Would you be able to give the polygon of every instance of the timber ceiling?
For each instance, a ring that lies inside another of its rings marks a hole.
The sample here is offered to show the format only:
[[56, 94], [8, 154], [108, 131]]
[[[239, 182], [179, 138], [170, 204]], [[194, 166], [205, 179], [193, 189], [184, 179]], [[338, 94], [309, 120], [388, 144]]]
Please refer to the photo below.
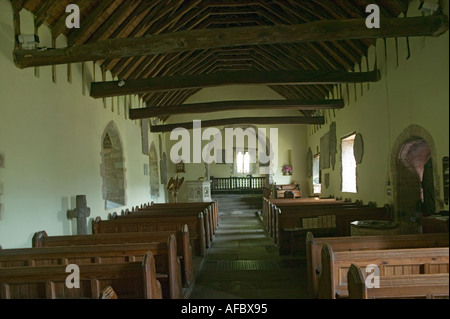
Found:
[[[50, 27], [55, 38], [62, 34], [67, 35], [69, 46], [76, 46], [114, 38], [127, 38], [170, 33], [186, 30], [279, 25], [296, 25], [321, 20], [338, 20], [367, 18], [366, 7], [371, 3], [377, 3], [380, 7], [382, 17], [394, 18], [405, 12], [410, 0], [286, 0], [282, 1], [260, 0], [80, 0], [22, 0], [22, 6], [34, 14], [36, 27], [44, 24]], [[197, 50], [174, 53], [97, 61], [104, 70], [108, 70], [120, 80], [143, 79], [187, 75], [201, 75], [225, 72], [247, 71], [303, 70], [353, 71], [355, 64], [360, 64], [368, 49], [374, 43], [374, 39], [350, 40], [269, 45], [255, 45], [230, 48]], [[309, 85], [274, 85], [270, 87], [288, 100], [310, 100], [325, 99], [333, 89], [333, 84], [313, 84]], [[143, 93], [139, 94], [149, 107], [179, 105], [200, 89], [196, 88]], [[66, 6], [75, 2], [81, 9], [81, 28], [69, 30], [65, 27]], [[306, 115], [312, 115], [314, 111], [302, 111]]]

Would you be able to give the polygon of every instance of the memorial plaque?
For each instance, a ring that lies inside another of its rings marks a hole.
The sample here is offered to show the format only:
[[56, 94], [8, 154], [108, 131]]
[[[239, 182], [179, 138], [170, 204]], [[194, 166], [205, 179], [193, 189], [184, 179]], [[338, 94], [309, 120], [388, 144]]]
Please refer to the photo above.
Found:
[[356, 164], [361, 164], [362, 162], [364, 152], [364, 148], [363, 139], [361, 134], [356, 134], [354, 142], [354, 157], [355, 155]]

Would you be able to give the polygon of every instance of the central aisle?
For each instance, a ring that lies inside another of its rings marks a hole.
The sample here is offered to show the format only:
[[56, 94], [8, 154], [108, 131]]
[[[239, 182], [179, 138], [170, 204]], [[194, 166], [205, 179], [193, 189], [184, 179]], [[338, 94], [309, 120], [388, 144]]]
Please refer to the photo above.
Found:
[[256, 215], [255, 210], [242, 210], [242, 211], [220, 212], [220, 225], [197, 279], [189, 299], [307, 299], [306, 267], [304, 259], [290, 256], [280, 256], [270, 237], [265, 231], [260, 218]]

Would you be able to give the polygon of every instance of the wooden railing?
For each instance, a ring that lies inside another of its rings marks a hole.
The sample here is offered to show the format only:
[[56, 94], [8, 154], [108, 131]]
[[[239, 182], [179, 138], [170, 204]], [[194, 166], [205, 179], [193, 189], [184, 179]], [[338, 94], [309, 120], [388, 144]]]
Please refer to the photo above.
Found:
[[258, 177], [248, 176], [246, 177], [235, 177], [219, 178], [215, 178], [211, 177], [211, 190], [213, 193], [226, 192], [243, 192], [241, 193], [248, 192], [261, 192], [266, 185], [266, 177]]

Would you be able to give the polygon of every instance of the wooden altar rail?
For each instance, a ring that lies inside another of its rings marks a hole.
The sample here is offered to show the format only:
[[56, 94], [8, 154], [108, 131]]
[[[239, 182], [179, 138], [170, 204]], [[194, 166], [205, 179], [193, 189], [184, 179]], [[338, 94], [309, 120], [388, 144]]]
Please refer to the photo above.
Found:
[[246, 177], [237, 177], [215, 178], [211, 177], [211, 192], [230, 191], [261, 191], [266, 185], [266, 177], [258, 177], [248, 176]]

